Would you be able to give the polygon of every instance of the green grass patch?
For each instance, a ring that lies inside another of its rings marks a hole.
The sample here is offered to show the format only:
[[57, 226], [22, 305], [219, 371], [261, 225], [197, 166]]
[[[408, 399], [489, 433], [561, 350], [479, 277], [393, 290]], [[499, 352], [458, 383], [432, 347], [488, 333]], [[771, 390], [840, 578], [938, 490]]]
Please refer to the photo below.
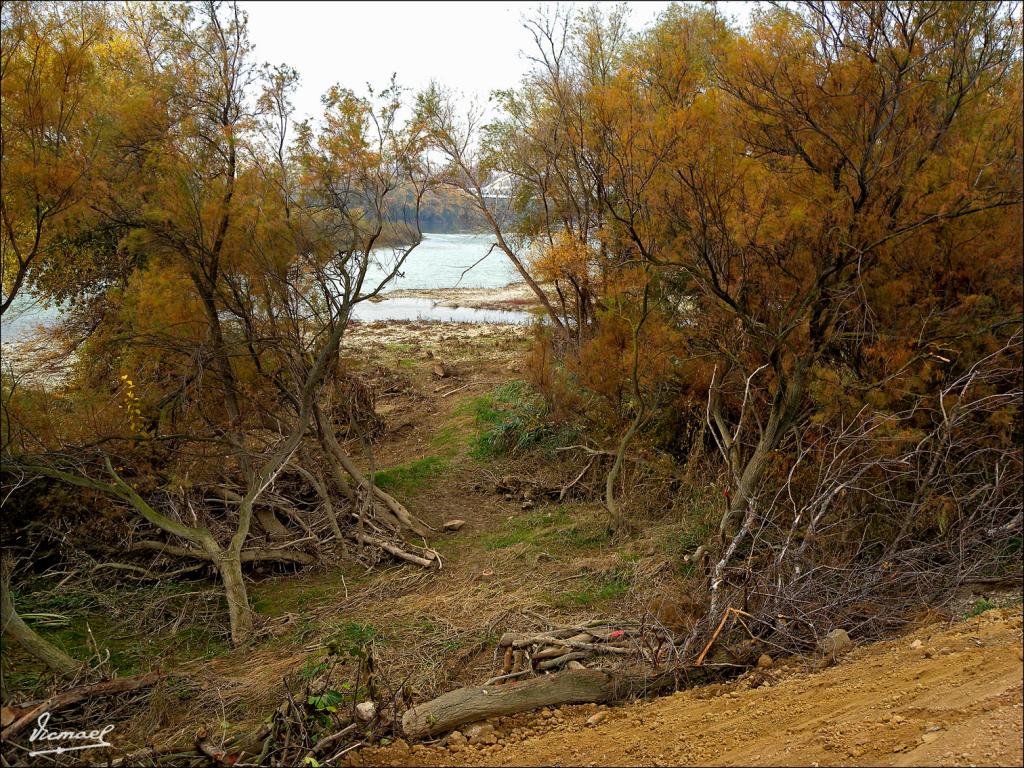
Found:
[[483, 536], [482, 541], [484, 549], [489, 551], [511, 547], [523, 543], [533, 546], [553, 541], [565, 528], [568, 518], [567, 512], [560, 508], [553, 511], [542, 511], [515, 516], [505, 524], [506, 530]]
[[566, 592], [558, 596], [556, 603], [562, 608], [583, 607], [590, 607], [607, 603], [627, 593], [630, 587], [629, 579], [620, 571], [614, 569], [606, 574], [581, 580], [580, 590]]
[[611, 532], [605, 520], [597, 519], [579, 523], [558, 533], [557, 539], [567, 547], [573, 549], [586, 550], [603, 548], [609, 544], [611, 539]]
[[471, 456], [483, 460], [524, 450], [536, 446], [553, 446], [570, 441], [576, 433], [570, 429], [557, 427], [551, 423], [548, 404], [526, 381], [514, 380], [500, 386], [487, 394], [470, 399], [464, 407], [473, 416], [480, 431], [471, 442]]
[[185, 624], [173, 634], [148, 634], [143, 627], [134, 627], [104, 615], [72, 616], [67, 625], [57, 628], [41, 626], [33, 621], [28, 622], [43, 637], [76, 659], [85, 660], [93, 657], [97, 650], [106, 658], [111, 668], [123, 675], [138, 674], [153, 668], [159, 658], [179, 662], [201, 658], [209, 659], [227, 652], [230, 648], [226, 635], [215, 628], [196, 624]]
[[465, 429], [460, 429], [456, 424], [450, 424], [439, 429], [435, 435], [431, 438], [430, 443], [431, 448], [441, 452], [446, 452], [452, 454], [456, 453], [460, 447], [460, 443], [464, 442], [467, 436]]
[[324, 574], [311, 574], [294, 577], [276, 576], [259, 582], [250, 592], [250, 601], [255, 612], [268, 616], [279, 616], [289, 612], [301, 614], [323, 602], [332, 600], [337, 596], [343, 596], [346, 590], [354, 587], [365, 577], [362, 571], [345, 573], [341, 568]]
[[[93, 659], [98, 651], [113, 670], [125, 675], [137, 674], [153, 668], [157, 659], [179, 662], [200, 658], [211, 658], [229, 650], [225, 626], [210, 625], [190, 618], [197, 585], [168, 581], [160, 583], [126, 587], [112, 586], [99, 593], [69, 585], [60, 590], [40, 589], [29, 591], [12, 591], [12, 598], [27, 624], [43, 637], [76, 659]], [[154, 633], [147, 624], [172, 625], [181, 613], [187, 618], [174, 631]], [[119, 606], [145, 611], [145, 622], [136, 621], [138, 614], [123, 610]], [[223, 595], [214, 590], [206, 599], [223, 601]], [[145, 607], [158, 608], [149, 614]], [[34, 586], [43, 587], [42, 582], [36, 581]]]
[[611, 533], [602, 515], [591, 515], [574, 517], [572, 508], [567, 504], [554, 508], [516, 516], [506, 522], [504, 530], [482, 536], [483, 549], [490, 551], [512, 547], [519, 544], [524, 544], [532, 548], [568, 553], [575, 551], [600, 549], [609, 545]]
[[405, 494], [411, 493], [419, 490], [446, 470], [451, 462], [448, 456], [430, 455], [406, 464], [374, 472], [373, 479], [377, 486], [390, 493]]
[[372, 643], [383, 643], [385, 639], [383, 631], [373, 623], [347, 620], [339, 624], [335, 633], [331, 636], [330, 645], [349, 653], [356, 653]]

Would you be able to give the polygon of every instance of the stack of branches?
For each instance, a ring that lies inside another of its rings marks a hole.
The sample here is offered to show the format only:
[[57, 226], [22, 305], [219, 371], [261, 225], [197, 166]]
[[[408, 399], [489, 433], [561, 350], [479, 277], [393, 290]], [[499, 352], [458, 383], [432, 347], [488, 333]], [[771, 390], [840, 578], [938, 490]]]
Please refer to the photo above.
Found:
[[[821, 425], [814, 438], [793, 446], [795, 458], [781, 482], [776, 477], [764, 483], [740, 529], [726, 545], [711, 574], [710, 588], [718, 605], [746, 611], [748, 628], [759, 641], [790, 654], [813, 649], [832, 629], [843, 628], [857, 641], [881, 637], [914, 621], [925, 609], [948, 605], [960, 587], [974, 583], [1019, 582], [1024, 465], [1016, 420], [1022, 396], [1018, 356], [993, 355], [908, 411], [892, 414], [869, 412], [866, 406], [852, 422]], [[687, 643], [687, 657], [702, 648], [725, 614], [712, 609]]]
[[[346, 555], [348, 543], [358, 544], [358, 556], [371, 562], [393, 558], [428, 568], [441, 564], [432, 550], [412, 540], [429, 535], [430, 529], [399, 501], [374, 484], [372, 473], [361, 471], [335, 436], [333, 420], [324, 414], [321, 434], [305, 439], [292, 457], [253, 503], [254, 528], [241, 555], [244, 563], [272, 562], [311, 566], [338, 545]], [[105, 516], [102, 525], [93, 517], [72, 516], [60, 504], [40, 504], [27, 522], [35, 545], [93, 552], [99, 566], [144, 578], [167, 578], [169, 574], [201, 569], [210, 556], [199, 547], [175, 540], [135, 514]], [[237, 527], [236, 509], [244, 502], [245, 482], [232, 477], [231, 464], [200, 453], [191, 455], [184, 444], [173, 446], [167, 442], [154, 450], [158, 465], [152, 468], [121, 468], [120, 475], [150, 506], [174, 524], [206, 528], [217, 541], [228, 541]], [[5, 486], [28, 501], [33, 474], [47, 474], [106, 493], [115, 486], [103, 479], [107, 453], [35, 457], [21, 472], [16, 464], [5, 466]], [[354, 383], [345, 391], [360, 402], [348, 409], [351, 415], [372, 403], [372, 392]], [[159, 557], [147, 567], [111, 559], [115, 552]], [[365, 418], [351, 416], [372, 462], [372, 446], [363, 430]], [[130, 500], [114, 496], [114, 510], [134, 507]], [[172, 462], [158, 460], [165, 452], [175, 456]], [[181, 567], [182, 558], [201, 564]], [[10, 535], [21, 536], [15, 524]], [[208, 478], [209, 467], [220, 468]]]
[[648, 663], [656, 670], [669, 659], [675, 648], [671, 635], [663, 628], [632, 622], [599, 619], [577, 626], [563, 626], [540, 633], [505, 632], [499, 640], [495, 654], [502, 653], [502, 669], [500, 674], [488, 681], [488, 685], [548, 672], [562, 668], [579, 669], [595, 664], [604, 667], [635, 662]]

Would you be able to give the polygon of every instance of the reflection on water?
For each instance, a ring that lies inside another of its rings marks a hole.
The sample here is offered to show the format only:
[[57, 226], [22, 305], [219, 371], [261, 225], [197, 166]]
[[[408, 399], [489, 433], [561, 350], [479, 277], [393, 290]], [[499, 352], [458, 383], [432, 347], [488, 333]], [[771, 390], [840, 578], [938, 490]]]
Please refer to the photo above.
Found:
[[388, 320], [511, 324], [529, 324], [535, 317], [527, 312], [519, 311], [440, 306], [430, 299], [418, 298], [399, 298], [373, 302], [362, 302], [355, 307], [352, 314], [352, 320], [367, 322]]

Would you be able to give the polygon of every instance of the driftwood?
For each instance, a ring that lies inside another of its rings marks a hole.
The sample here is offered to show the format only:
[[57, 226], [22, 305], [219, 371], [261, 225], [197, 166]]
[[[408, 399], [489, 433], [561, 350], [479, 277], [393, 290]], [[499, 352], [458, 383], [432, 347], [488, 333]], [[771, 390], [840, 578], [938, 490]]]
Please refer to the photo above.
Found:
[[586, 703], [602, 703], [616, 701], [637, 693], [651, 693], [673, 686], [677, 676], [671, 672], [653, 676], [593, 669], [565, 671], [520, 682], [510, 682], [500, 686], [476, 686], [461, 688], [406, 710], [402, 718], [402, 731], [406, 739], [419, 739], [437, 735], [471, 722], [502, 715], [509, 715], [549, 706]]
[[82, 701], [92, 698], [119, 694], [151, 686], [164, 677], [164, 673], [157, 671], [135, 676], [115, 679], [91, 685], [76, 687], [46, 699], [20, 716], [0, 733], [0, 739], [7, 741], [11, 739], [44, 712], [55, 712]]

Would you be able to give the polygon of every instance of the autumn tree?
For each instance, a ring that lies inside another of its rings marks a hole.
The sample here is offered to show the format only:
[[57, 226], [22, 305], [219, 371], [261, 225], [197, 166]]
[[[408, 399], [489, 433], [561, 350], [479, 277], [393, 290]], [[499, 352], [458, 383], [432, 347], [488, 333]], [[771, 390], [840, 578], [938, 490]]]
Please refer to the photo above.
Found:
[[[520, 170], [521, 194], [543, 212], [552, 187], [546, 171], [531, 170], [550, 157], [583, 159], [572, 174], [574, 203], [596, 195], [593, 243], [562, 250], [561, 262], [583, 275], [610, 274], [609, 285], [639, 279], [674, 326], [678, 354], [663, 376], [683, 410], [672, 418], [694, 440], [706, 434], [721, 457], [725, 503], [716, 539], [696, 552], [700, 561], [714, 551], [711, 577], [712, 617], [721, 613], [728, 573], [738, 555], [749, 553], [750, 537], [773, 518], [773, 487], [786, 479], [799, 446], [818, 440], [825, 425], [867, 414], [930, 413], [938, 393], [992, 355], [1014, 356], [1013, 332], [1021, 322], [1021, 184], [1020, 19], [1002, 4], [806, 3], [757, 10], [748, 32], [734, 31], [714, 9], [671, 6], [654, 26], [609, 55], [619, 37], [615, 19], [585, 18], [563, 34], [541, 39], [559, 41], [520, 90], [506, 99], [508, 128], [498, 132], [508, 164]], [[561, 361], [610, 359], [598, 352], [614, 336], [617, 322], [599, 311], [591, 339]], [[576, 380], [582, 386], [607, 387], [608, 365], [582, 365]], [[626, 316], [640, 317], [640, 292], [602, 289], [596, 307], [617, 293], [635, 299], [617, 305]], [[580, 216], [538, 227], [564, 244]], [[924, 425], [893, 416], [889, 434]], [[872, 444], [881, 451], [881, 432], [871, 431]], [[1000, 502], [992, 504], [993, 519], [1005, 514]], [[892, 485], [889, 493], [920, 493]]]
[[86, 204], [86, 195], [93, 166], [109, 140], [110, 91], [103, 72], [110, 59], [111, 22], [107, 8], [100, 5], [10, 2], [3, 5], [1, 70], [2, 76], [2, 126], [0, 142], [4, 194], [0, 197], [2, 286], [1, 315], [8, 310], [23, 287], [65, 243], [69, 224]]
[[[128, 549], [210, 562], [224, 585], [234, 643], [248, 639], [254, 626], [242, 570], [243, 563], [261, 561], [310, 563], [314, 555], [288, 546], [288, 522], [296, 520], [295, 501], [267, 491], [283, 473], [297, 475], [320, 496], [337, 536], [342, 533], [317, 463], [333, 467], [333, 480], [352, 506], [361, 505], [359, 543], [379, 545], [422, 565], [432, 565], [429, 549], [416, 556], [388, 540], [392, 531], [430, 532], [402, 504], [373, 485], [338, 444], [328, 390], [344, 382], [338, 351], [354, 305], [380, 293], [422, 238], [415, 206], [408, 220], [395, 223], [392, 208], [396, 190], [414, 188], [420, 198], [426, 188], [417, 133], [397, 120], [401, 92], [395, 86], [364, 99], [337, 87], [325, 96], [323, 129], [291, 125], [290, 93], [297, 75], [286, 66], [264, 71], [253, 64], [244, 13], [235, 4], [127, 9], [119, 30], [134, 47], [124, 63], [140, 82], [136, 112], [123, 112], [117, 125], [118, 156], [107, 157], [94, 206], [99, 217], [122, 234], [112, 247], [133, 254], [130, 273], [121, 281], [91, 286], [106, 295], [107, 310], [87, 336], [78, 383], [84, 388], [113, 389], [127, 416], [120, 424], [102, 420], [108, 432], [100, 438], [57, 430], [61, 451], [40, 452], [37, 440], [13, 442], [17, 463], [30, 472], [103, 493], [132, 509], [164, 537], [132, 542]], [[254, 528], [267, 536], [266, 546], [249, 546]], [[324, 446], [316, 463], [307, 460], [317, 444]]]

